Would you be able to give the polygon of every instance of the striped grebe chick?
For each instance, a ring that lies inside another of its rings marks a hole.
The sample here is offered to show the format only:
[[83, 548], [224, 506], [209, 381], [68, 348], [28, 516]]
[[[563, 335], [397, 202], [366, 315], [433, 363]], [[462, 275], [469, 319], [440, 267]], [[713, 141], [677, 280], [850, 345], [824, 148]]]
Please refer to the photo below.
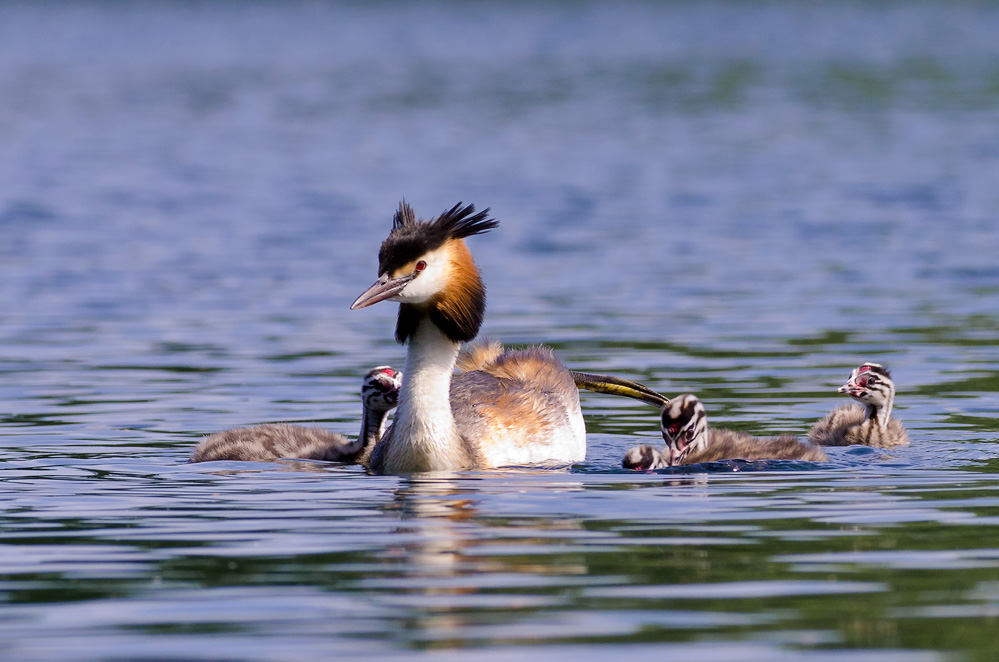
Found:
[[229, 429], [204, 438], [193, 451], [190, 462], [200, 462], [222, 460], [253, 461], [266, 461], [282, 459], [304, 459], [354, 463], [365, 462], [376, 442], [383, 434], [388, 414], [397, 404], [403, 374], [387, 366], [378, 366], [366, 374], [361, 387], [362, 417], [361, 428], [357, 439], [353, 441], [341, 434], [316, 427], [307, 427], [289, 424], [267, 424]]
[[801, 460], [819, 462], [829, 460], [821, 448], [809, 443], [802, 443], [792, 435], [762, 438], [754, 437], [746, 433], [708, 427], [706, 411], [700, 400], [693, 394], [683, 394], [676, 397], [663, 407], [661, 417], [662, 433], [667, 446], [662, 452], [649, 444], [630, 448], [622, 462], [624, 468], [648, 470], [680, 465], [687, 465], [729, 459], [761, 460], [768, 459]]
[[846, 384], [838, 388], [838, 392], [848, 395], [862, 405], [850, 404], [838, 407], [825, 417], [813, 425], [808, 434], [809, 439], [815, 443], [826, 446], [863, 445], [880, 448], [888, 448], [908, 444], [910, 440], [903, 424], [897, 419], [891, 417], [895, 392], [894, 383], [887, 368], [879, 364], [867, 362], [854, 369]]
[[482, 324], [486, 302], [484, 284], [463, 239], [496, 228], [499, 222], [488, 217], [488, 209], [475, 214], [474, 206], [458, 204], [431, 221], [418, 220], [412, 208], [403, 201], [393, 219], [393, 228], [379, 251], [379, 279], [351, 304], [352, 311], [386, 300], [400, 303], [395, 339], [407, 345], [406, 374], [395, 419], [371, 454], [369, 467], [375, 473], [402, 473], [486, 468], [516, 465], [567, 464], [584, 460], [586, 449], [585, 428], [573, 375], [544, 347], [505, 351], [495, 344], [465, 361], [466, 370], [452, 377], [461, 343], [474, 340]]

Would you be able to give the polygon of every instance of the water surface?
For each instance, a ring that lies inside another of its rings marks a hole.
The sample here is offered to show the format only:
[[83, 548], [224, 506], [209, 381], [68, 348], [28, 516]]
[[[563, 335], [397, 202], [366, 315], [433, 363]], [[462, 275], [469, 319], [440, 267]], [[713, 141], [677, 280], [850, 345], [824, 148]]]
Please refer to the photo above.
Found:
[[[981, 3], [563, 3], [542, 7], [518, 3], [14, 3], [0, 5], [0, 499], [0, 657], [16, 660], [306, 660], [343, 657], [522, 660], [695, 657], [710, 660], [946, 659], [993, 660], [999, 635], [999, 229], [999, 9]], [[665, 393], [698, 392], [714, 423], [762, 434], [801, 432], [842, 400], [834, 390], [863, 359], [887, 363], [900, 385], [896, 412], [911, 432], [913, 445], [899, 450], [833, 449], [829, 465], [733, 462], [661, 474], [626, 474], [618, 465], [628, 445], [659, 440], [655, 412], [640, 404], [584, 393], [588, 460], [568, 471], [501, 471], [401, 478], [368, 476], [355, 467], [304, 463], [186, 465], [199, 436], [228, 426], [269, 421], [312, 422], [354, 434], [360, 376], [374, 364], [402, 365], [404, 351], [392, 341], [393, 305], [348, 313], [348, 304], [375, 279], [377, 249], [402, 196], [428, 217], [461, 200], [492, 208], [501, 228], [469, 242], [490, 289], [485, 334], [512, 344], [547, 343], [573, 368], [634, 377]]]

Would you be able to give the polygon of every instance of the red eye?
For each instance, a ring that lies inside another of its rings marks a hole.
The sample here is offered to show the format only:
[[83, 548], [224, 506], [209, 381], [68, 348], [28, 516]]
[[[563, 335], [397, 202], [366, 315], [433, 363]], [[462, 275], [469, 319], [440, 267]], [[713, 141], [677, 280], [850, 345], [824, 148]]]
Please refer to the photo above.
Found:
[[426, 261], [420, 260], [420, 261], [419, 260], [415, 266], [416, 273], [417, 272], [421, 272], [426, 269], [427, 265]]

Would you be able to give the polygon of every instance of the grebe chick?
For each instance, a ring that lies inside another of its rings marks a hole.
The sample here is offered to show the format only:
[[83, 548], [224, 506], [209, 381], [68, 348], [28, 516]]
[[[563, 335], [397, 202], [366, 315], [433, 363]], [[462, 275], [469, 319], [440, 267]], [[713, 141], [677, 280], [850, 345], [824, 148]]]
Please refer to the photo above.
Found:
[[471, 469], [534, 464], [568, 464], [584, 460], [586, 451], [585, 428], [574, 378], [548, 349], [502, 350], [496, 347], [468, 363], [473, 369], [452, 376], [461, 343], [474, 339], [482, 324], [486, 302], [484, 284], [463, 239], [496, 228], [499, 222], [488, 217], [488, 209], [475, 214], [474, 206], [458, 204], [431, 221], [418, 221], [412, 208], [403, 201], [393, 219], [393, 228], [379, 251], [379, 279], [351, 304], [352, 311], [386, 300], [400, 303], [395, 339], [408, 345], [403, 384], [394, 421], [374, 448], [368, 467], [375, 473], [401, 473]]
[[838, 392], [846, 394], [864, 406], [850, 404], [841, 406], [813, 425], [808, 434], [809, 439], [815, 443], [826, 446], [864, 445], [880, 448], [888, 448], [908, 444], [910, 440], [903, 424], [897, 419], [891, 417], [895, 388], [889, 372], [884, 366], [874, 363], [865, 363], [852, 371], [847, 383], [838, 388]]
[[663, 407], [661, 417], [662, 434], [666, 443], [666, 449], [661, 451], [650, 445], [637, 446], [629, 449], [622, 462], [623, 468], [649, 470], [668, 466], [687, 465], [729, 459], [778, 459], [820, 462], [829, 460], [821, 448], [809, 443], [803, 443], [791, 435], [781, 435], [777, 437], [758, 438], [742, 432], [712, 428], [708, 428], [706, 412], [702, 403], [694, 394], [684, 394], [676, 397]]
[[343, 462], [365, 462], [375, 443], [382, 436], [388, 414], [397, 404], [403, 374], [387, 366], [378, 366], [366, 374], [361, 386], [362, 422], [358, 438], [353, 441], [341, 434], [316, 427], [306, 427], [288, 424], [268, 424], [230, 429], [205, 437], [192, 452], [191, 463], [220, 460], [265, 461], [281, 459], [304, 459]]

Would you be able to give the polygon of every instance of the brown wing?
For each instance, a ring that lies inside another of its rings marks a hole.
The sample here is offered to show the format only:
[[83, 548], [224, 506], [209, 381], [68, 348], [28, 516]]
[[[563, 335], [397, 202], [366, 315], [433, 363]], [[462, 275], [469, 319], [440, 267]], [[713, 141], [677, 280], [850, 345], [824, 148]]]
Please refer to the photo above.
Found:
[[579, 409], [578, 391], [570, 373], [546, 348], [534, 347], [520, 350], [506, 351], [487, 362], [479, 362], [481, 368], [456, 375], [452, 380], [450, 393], [452, 410], [460, 436], [484, 455], [491, 455], [495, 450], [494, 445], [508, 444], [519, 447], [546, 446], [560, 432], [572, 426], [570, 419]]

